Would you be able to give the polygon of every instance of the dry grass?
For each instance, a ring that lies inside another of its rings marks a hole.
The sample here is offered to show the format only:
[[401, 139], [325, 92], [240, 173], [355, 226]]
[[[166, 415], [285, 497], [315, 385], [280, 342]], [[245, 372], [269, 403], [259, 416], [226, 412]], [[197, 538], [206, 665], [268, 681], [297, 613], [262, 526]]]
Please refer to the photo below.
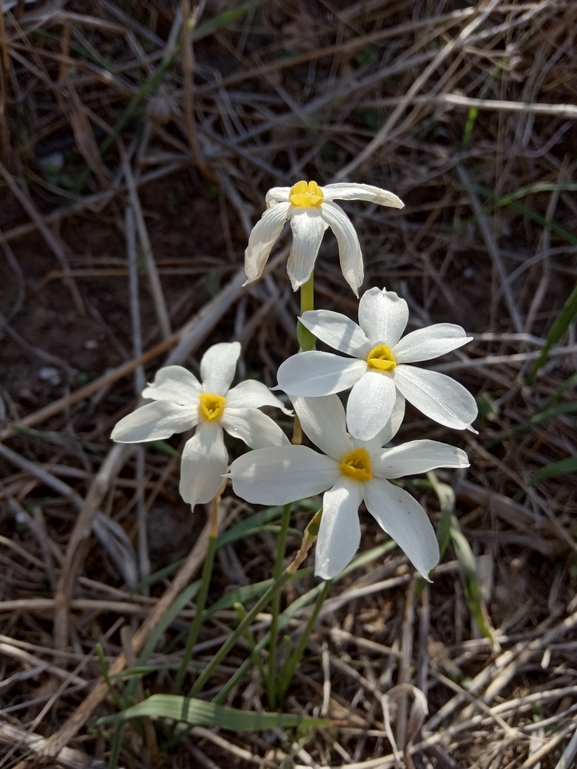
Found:
[[[242, 375], [257, 375], [272, 386], [279, 362], [297, 350], [293, 322], [297, 307], [284, 270], [284, 240], [263, 281], [242, 290], [243, 249], [268, 187], [304, 179], [365, 181], [397, 192], [408, 206], [402, 211], [349, 207], [364, 246], [368, 286], [388, 286], [408, 299], [414, 326], [444, 320], [463, 324], [476, 340], [436, 369], [453, 372], [484, 404], [478, 435], [449, 433], [412, 413], [402, 435], [442, 438], [466, 447], [472, 463], [466, 476], [453, 478], [457, 518], [476, 556], [479, 584], [495, 643], [483, 637], [467, 611], [458, 562], [450, 548], [433, 584], [415, 598], [415, 579], [398, 549], [333, 585], [282, 711], [326, 715], [339, 721], [333, 731], [234, 734], [197, 727], [168, 754], [160, 731], [126, 729], [120, 766], [394, 767], [393, 735], [405, 745], [412, 701], [402, 684], [413, 683], [427, 694], [429, 714], [404, 755], [408, 768], [559, 769], [575, 765], [577, 715], [576, 476], [534, 474], [575, 454], [575, 338], [570, 329], [530, 388], [523, 379], [575, 281], [577, 206], [574, 199], [577, 7], [573, 0], [485, 1], [473, 6], [452, 2], [272, 2], [243, 10], [226, 0], [201, 3], [193, 35], [183, 35], [181, 17], [190, 15], [190, 3], [53, 0], [31, 4], [3, 2], [1, 37], [0, 160], [1, 329], [0, 432], [0, 742], [3, 766], [31, 767], [43, 755], [48, 766], [106, 766], [109, 743], [92, 728], [96, 716], [114, 712], [94, 646], [101, 643], [107, 664], [122, 671], [142, 646], [174, 598], [197, 573], [207, 544], [203, 509], [190, 516], [178, 495], [178, 459], [157, 449], [112, 446], [108, 437], [115, 422], [133, 408], [144, 379], [168, 361], [194, 367], [209, 342], [237, 339], [243, 344]], [[265, 531], [220, 550], [209, 601], [232, 589], [271, 576], [275, 537]], [[357, 305], [343, 287], [333, 240], [326, 237], [317, 269], [318, 305], [354, 314]], [[149, 665], [177, 663], [194, 605], [189, 602], [163, 634]], [[223, 610], [204, 625], [195, 659], [208, 659], [234, 619]], [[250, 672], [228, 702], [253, 711], [267, 706], [257, 670]], [[225, 528], [251, 514], [247, 506], [225, 495], [222, 507]], [[248, 653], [240, 644], [214, 677], [213, 694]], [[432, 491], [423, 483], [413, 488], [438, 525], [440, 508]], [[180, 559], [185, 565], [134, 593], [137, 581]], [[362, 518], [364, 551], [385, 540], [369, 517]], [[145, 676], [144, 687], [153, 692], [169, 691], [169, 676], [161, 671]], [[305, 606], [291, 621], [288, 633], [297, 639], [311, 609]], [[310, 577], [290, 587], [289, 603], [315, 586]], [[271, 616], [261, 613], [253, 632], [263, 634]], [[310, 513], [301, 509], [294, 525], [303, 528]], [[289, 539], [289, 553], [299, 548], [296, 534]]]

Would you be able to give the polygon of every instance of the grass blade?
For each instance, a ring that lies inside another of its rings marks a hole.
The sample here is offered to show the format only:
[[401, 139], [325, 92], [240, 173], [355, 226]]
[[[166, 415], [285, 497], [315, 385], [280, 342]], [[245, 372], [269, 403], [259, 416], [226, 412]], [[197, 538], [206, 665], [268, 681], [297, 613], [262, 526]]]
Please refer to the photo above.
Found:
[[192, 726], [200, 725], [217, 727], [233, 731], [250, 731], [302, 726], [311, 727], [329, 727], [333, 724], [330, 720], [292, 714], [253, 712], [223, 706], [197, 699], [171, 695], [154, 695], [149, 698], [119, 713], [99, 719], [96, 725], [124, 722], [129, 719], [145, 716], [152, 717], [168, 718], [186, 723]]
[[494, 644], [495, 639], [492, 627], [480, 592], [474, 556], [469, 544], [459, 526], [457, 519], [453, 516], [451, 524], [450, 534], [456, 554], [462, 569], [463, 587], [466, 602], [470, 613], [484, 636]]

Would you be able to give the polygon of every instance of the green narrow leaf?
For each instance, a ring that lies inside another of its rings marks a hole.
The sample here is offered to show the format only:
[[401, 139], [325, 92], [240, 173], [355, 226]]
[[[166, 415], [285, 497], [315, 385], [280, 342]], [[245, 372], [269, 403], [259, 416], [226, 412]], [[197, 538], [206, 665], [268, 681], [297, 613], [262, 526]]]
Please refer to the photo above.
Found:
[[[261, 582], [244, 586], [227, 593], [205, 611], [204, 619], [207, 619], [217, 612], [229, 608], [233, 607], [235, 603], [239, 603], [244, 604], [264, 594], [271, 586], [274, 582], [273, 578]], [[289, 579], [289, 583], [312, 575], [313, 571], [312, 566], [298, 571]]]
[[279, 506], [277, 507], [271, 507], [254, 514], [219, 535], [217, 542], [217, 548], [228, 545], [264, 530], [266, 526], [277, 520], [281, 517], [283, 508]]
[[566, 301], [556, 318], [546, 338], [545, 344], [542, 348], [539, 356], [535, 361], [525, 378], [527, 384], [532, 384], [539, 370], [547, 360], [552, 346], [560, 341], [571, 323], [577, 314], [577, 283], [576, 283], [571, 294]]
[[209, 19], [198, 26], [192, 29], [190, 36], [192, 41], [197, 41], [218, 30], [241, 17], [258, 8], [264, 5], [264, 0], [257, 0], [257, 1], [240, 6], [224, 12], [213, 18]]
[[545, 466], [536, 471], [530, 481], [531, 485], [546, 479], [577, 472], [577, 457], [571, 456], [557, 462], [552, 463]]
[[101, 718], [97, 722], [97, 726], [107, 723], [121, 723], [129, 719], [145, 716], [167, 718], [184, 722], [192, 726], [201, 725], [218, 727], [233, 731], [250, 731], [299, 726], [314, 727], [329, 727], [333, 724], [330, 720], [292, 714], [271, 713], [246, 711], [219, 705], [196, 699], [172, 695], [155, 695], [119, 713]]
[[464, 593], [469, 611], [482, 633], [494, 644], [495, 640], [493, 631], [482, 598], [479, 587], [475, 561], [473, 553], [467, 540], [460, 529], [457, 519], [453, 516], [451, 524], [450, 534], [462, 572]]

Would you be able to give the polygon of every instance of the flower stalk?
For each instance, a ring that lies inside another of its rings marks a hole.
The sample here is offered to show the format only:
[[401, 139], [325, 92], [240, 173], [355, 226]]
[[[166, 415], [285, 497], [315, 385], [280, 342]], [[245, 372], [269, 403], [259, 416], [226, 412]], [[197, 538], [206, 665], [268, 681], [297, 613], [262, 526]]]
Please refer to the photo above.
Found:
[[[239, 638], [243, 637], [258, 614], [271, 600], [291, 579], [306, 557], [317, 536], [309, 531], [310, 523], [306, 530], [301, 547], [293, 560], [255, 604], [217, 652], [200, 675], [189, 692], [189, 697], [196, 697], [210, 678], [213, 672], [226, 657]], [[317, 518], [318, 512], [313, 519]]]
[[172, 694], [180, 692], [187, 671], [188, 665], [192, 657], [194, 647], [197, 641], [202, 621], [202, 617], [204, 610], [211, 580], [219, 528], [218, 523], [220, 499], [226, 485], [226, 479], [222, 484], [217, 495], [213, 499], [210, 504], [210, 516], [209, 520], [210, 526], [207, 553], [204, 561], [200, 587], [197, 601], [196, 612], [190, 628], [180, 667], [175, 678], [172, 688]]
[[[301, 316], [304, 312], [314, 310], [314, 272], [311, 272], [310, 278], [301, 286], [300, 298]], [[316, 338], [312, 332], [308, 329], [298, 319], [297, 324], [297, 339], [300, 345], [301, 351], [309, 351], [313, 350], [315, 346]]]

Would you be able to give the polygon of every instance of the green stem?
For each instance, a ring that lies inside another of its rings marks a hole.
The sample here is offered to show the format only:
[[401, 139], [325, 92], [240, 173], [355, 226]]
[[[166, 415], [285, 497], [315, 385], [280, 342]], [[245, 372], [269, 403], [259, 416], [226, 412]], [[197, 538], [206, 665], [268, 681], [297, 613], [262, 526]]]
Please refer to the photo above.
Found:
[[[246, 637], [251, 653], [251, 660], [254, 655], [256, 664], [259, 670], [263, 684], [266, 685], [266, 677], [264, 667], [259, 653], [256, 652], [257, 643], [251, 629], [247, 628]], [[238, 615], [240, 621], [246, 618], [246, 610], [240, 602], [234, 603], [234, 608]]]
[[275, 594], [280, 591], [285, 584], [290, 580], [292, 573], [286, 570], [280, 576], [263, 595], [227, 639], [223, 645], [207, 665], [200, 675], [191, 689], [188, 696], [194, 698], [199, 694], [205, 684], [209, 679], [215, 669], [225, 658], [240, 637], [245, 636], [247, 630], [257, 615], [268, 603]]
[[[280, 612], [281, 598], [280, 592], [277, 592], [272, 599], [269, 656], [267, 689], [269, 708], [274, 711], [276, 705], [276, 658], [278, 634], [278, 617]], [[291, 505], [289, 504], [284, 506], [281, 521], [281, 527], [279, 535], [277, 553], [274, 568], [273, 576], [276, 581], [282, 573], [283, 564], [286, 550], [286, 541], [290, 520]]]
[[[306, 282], [301, 286], [300, 295], [301, 315], [307, 311], [314, 310], [314, 270]], [[309, 351], [314, 349], [316, 338], [309, 330], [302, 325], [299, 320], [297, 327], [297, 338], [302, 351]]]
[[297, 666], [301, 658], [315, 623], [329, 590], [331, 583], [330, 581], [325, 581], [317, 597], [313, 611], [307, 622], [304, 631], [301, 635], [297, 646], [293, 653], [285, 665], [281, 673], [277, 693], [279, 701], [283, 697], [291, 681]]
[[[319, 528], [313, 529], [312, 524], [318, 517], [318, 512], [305, 530], [300, 549], [293, 560], [248, 613], [210, 661], [197, 680], [189, 693], [188, 697], [196, 697], [215, 669], [224, 659], [240, 637], [245, 635], [248, 628], [257, 615], [282, 588], [285, 584], [291, 580], [307, 556], [309, 550], [316, 539]], [[260, 643], [256, 648], [260, 650]]]
[[211, 580], [218, 535], [218, 512], [220, 497], [218, 494], [211, 502], [210, 519], [210, 528], [207, 552], [204, 561], [201, 582], [194, 619], [191, 624], [181, 664], [172, 687], [172, 694], [180, 692], [200, 629], [209, 588]]

